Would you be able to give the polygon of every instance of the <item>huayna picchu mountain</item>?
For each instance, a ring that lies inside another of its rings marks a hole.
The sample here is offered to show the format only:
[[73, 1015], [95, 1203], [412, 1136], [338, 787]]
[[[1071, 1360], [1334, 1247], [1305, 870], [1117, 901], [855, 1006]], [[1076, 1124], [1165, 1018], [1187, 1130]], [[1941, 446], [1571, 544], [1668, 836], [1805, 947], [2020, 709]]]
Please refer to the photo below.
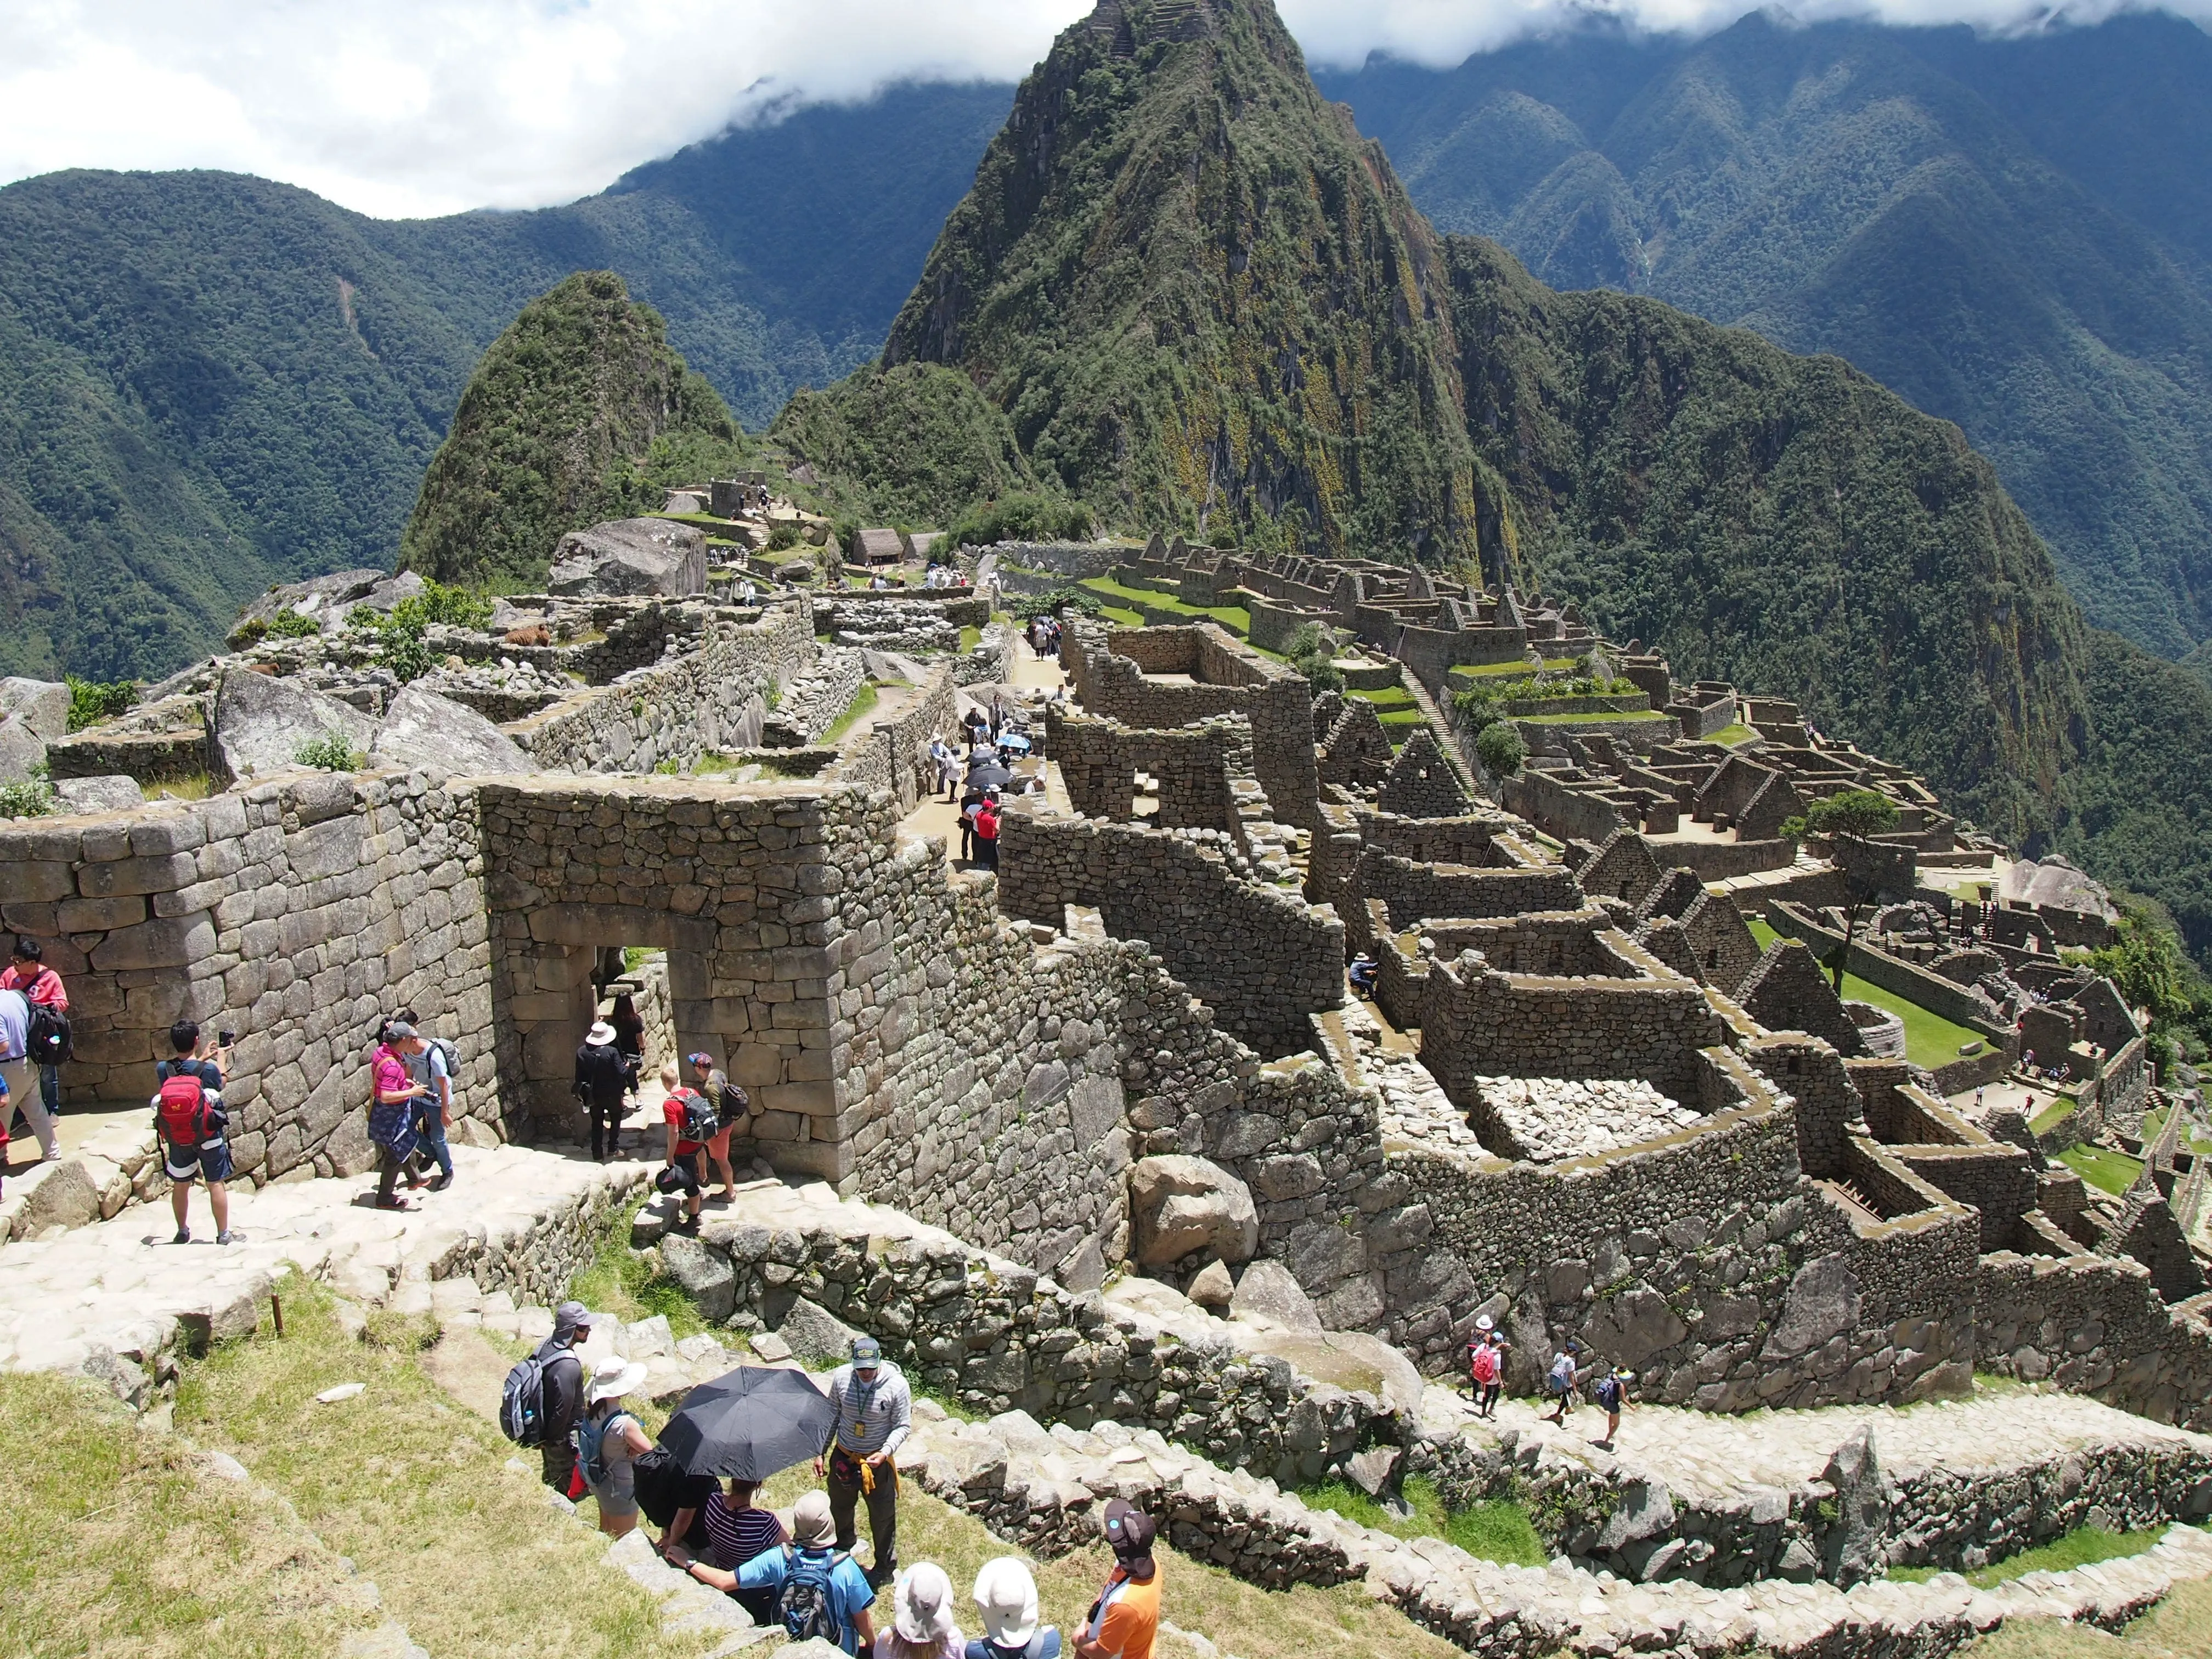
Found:
[[[2196, 678], [2086, 626], [2030, 525], [1956, 427], [1923, 414], [1836, 357], [1802, 357], [1647, 298], [1550, 291], [1491, 241], [1437, 235], [1409, 203], [1386, 157], [1319, 97], [1268, 0], [1103, 0], [1032, 72], [892, 330], [881, 362], [810, 402], [812, 426], [873, 420], [884, 364], [953, 367], [1005, 414], [1030, 466], [1127, 527], [1231, 534], [1254, 543], [1482, 567], [1574, 597], [1607, 632], [1662, 647], [1679, 670], [1798, 700], [1818, 726], [1923, 770], [1971, 817], [2032, 849], [2059, 845], [2168, 903], [2200, 952], [2212, 941], [2212, 696]], [[997, 428], [965, 413], [959, 429], [996, 444]]]

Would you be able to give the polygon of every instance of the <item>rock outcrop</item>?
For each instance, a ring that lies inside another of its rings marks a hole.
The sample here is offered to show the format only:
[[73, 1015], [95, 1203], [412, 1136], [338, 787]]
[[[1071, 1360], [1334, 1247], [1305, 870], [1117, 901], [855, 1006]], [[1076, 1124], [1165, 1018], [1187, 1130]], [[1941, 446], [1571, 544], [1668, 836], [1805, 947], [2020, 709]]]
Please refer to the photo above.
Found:
[[288, 679], [234, 668], [225, 673], [216, 689], [208, 726], [210, 764], [228, 781], [266, 775], [303, 764], [298, 757], [302, 746], [335, 737], [343, 738], [356, 753], [367, 752], [375, 740], [377, 722], [357, 708]]
[[706, 544], [703, 533], [695, 526], [651, 517], [604, 523], [562, 535], [555, 550], [548, 590], [554, 594], [582, 597], [684, 596], [706, 591]]
[[483, 775], [530, 772], [540, 769], [527, 754], [481, 714], [417, 685], [408, 685], [393, 699], [374, 735], [371, 760], [405, 767], [429, 765], [455, 775]]
[[1131, 1169], [1129, 1191], [1137, 1261], [1146, 1267], [1167, 1265], [1200, 1250], [1209, 1251], [1225, 1262], [1249, 1261], [1258, 1243], [1257, 1213], [1247, 1185], [1208, 1159], [1173, 1153], [1142, 1158]]

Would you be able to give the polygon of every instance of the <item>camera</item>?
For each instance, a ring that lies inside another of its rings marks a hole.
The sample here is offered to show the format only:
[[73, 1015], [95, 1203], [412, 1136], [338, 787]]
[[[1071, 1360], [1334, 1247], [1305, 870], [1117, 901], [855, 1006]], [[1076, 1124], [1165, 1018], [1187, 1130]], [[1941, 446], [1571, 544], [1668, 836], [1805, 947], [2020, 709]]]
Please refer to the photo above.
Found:
[[235, 1046], [238, 1041], [238, 1035], [235, 1030], [224, 1030], [218, 1032], [218, 1042], [220, 1047], [228, 1048]]

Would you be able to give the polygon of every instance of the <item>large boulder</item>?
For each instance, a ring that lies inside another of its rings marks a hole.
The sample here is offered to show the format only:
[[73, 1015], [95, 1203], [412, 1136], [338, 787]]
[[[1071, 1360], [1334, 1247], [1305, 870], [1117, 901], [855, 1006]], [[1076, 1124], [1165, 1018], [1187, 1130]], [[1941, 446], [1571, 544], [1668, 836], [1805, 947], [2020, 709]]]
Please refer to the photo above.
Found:
[[1821, 1477], [1834, 1491], [1835, 1516], [1821, 1540], [1821, 1576], [1845, 1589], [1886, 1571], [1887, 1534], [1896, 1494], [1894, 1486], [1881, 1468], [1871, 1426], [1863, 1424], [1837, 1448]]
[[0, 720], [0, 783], [21, 782], [33, 775], [34, 769], [46, 760], [46, 744], [18, 715], [10, 715]]
[[727, 1258], [695, 1238], [678, 1234], [667, 1236], [660, 1243], [662, 1272], [693, 1300], [702, 1317], [710, 1324], [720, 1325], [730, 1316], [735, 1307], [735, 1273]]
[[1164, 1266], [1202, 1249], [1231, 1263], [1249, 1261], [1257, 1246], [1259, 1228], [1255, 1205], [1246, 1184], [1208, 1159], [1183, 1155], [1160, 1155], [1139, 1159], [1130, 1172], [1129, 1199], [1138, 1262], [1146, 1267]]
[[0, 678], [0, 715], [17, 717], [37, 737], [47, 742], [66, 736], [72, 698], [68, 684], [15, 677]]
[[285, 611], [316, 622], [327, 634], [357, 605], [387, 614], [403, 599], [424, 591], [425, 579], [413, 571], [395, 573], [368, 568], [359, 568], [270, 588], [243, 610], [234, 629], [254, 620], [266, 623]]
[[1285, 1267], [1272, 1259], [1251, 1261], [1236, 1285], [1229, 1304], [1233, 1317], [1270, 1321], [1286, 1329], [1319, 1333], [1323, 1325], [1313, 1302]]
[[53, 786], [58, 810], [74, 814], [127, 810], [144, 804], [145, 796], [137, 780], [127, 775], [113, 775], [92, 777], [57, 779]]
[[801, 1297], [794, 1301], [775, 1333], [787, 1344], [793, 1356], [808, 1367], [817, 1369], [844, 1364], [850, 1358], [851, 1342], [860, 1334], [814, 1302]]
[[393, 698], [374, 737], [374, 756], [403, 767], [431, 766], [453, 775], [477, 775], [531, 772], [539, 769], [531, 757], [483, 714], [416, 684], [410, 684]]
[[267, 775], [299, 766], [301, 747], [334, 736], [343, 737], [356, 752], [365, 753], [374, 744], [377, 723], [362, 710], [295, 682], [234, 666], [227, 670], [216, 689], [209, 724], [210, 757], [228, 781]]
[[555, 550], [548, 590], [554, 594], [580, 597], [684, 596], [705, 592], [707, 564], [706, 538], [697, 527], [653, 517], [607, 522], [563, 535]]

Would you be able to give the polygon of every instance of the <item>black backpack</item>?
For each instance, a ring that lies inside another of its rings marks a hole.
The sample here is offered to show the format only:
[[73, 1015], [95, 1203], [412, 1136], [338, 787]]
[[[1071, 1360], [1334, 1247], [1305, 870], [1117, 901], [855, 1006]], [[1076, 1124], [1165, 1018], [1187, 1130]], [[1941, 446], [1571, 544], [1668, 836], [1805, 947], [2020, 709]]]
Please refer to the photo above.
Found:
[[69, 1020], [61, 1011], [44, 1005], [30, 1004], [27, 1028], [26, 1057], [33, 1066], [53, 1066], [70, 1060], [73, 1057], [71, 1033]]
[[749, 1094], [741, 1087], [726, 1080], [721, 1086], [716, 1103], [720, 1123], [726, 1127], [743, 1120], [750, 1115]]

